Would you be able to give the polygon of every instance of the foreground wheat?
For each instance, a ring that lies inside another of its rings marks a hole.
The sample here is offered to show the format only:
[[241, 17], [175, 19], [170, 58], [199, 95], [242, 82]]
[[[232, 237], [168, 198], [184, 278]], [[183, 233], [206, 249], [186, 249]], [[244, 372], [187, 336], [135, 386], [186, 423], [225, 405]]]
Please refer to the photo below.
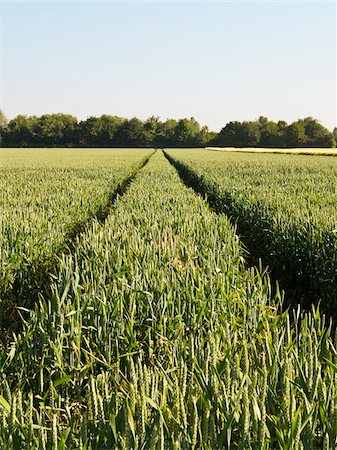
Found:
[[24, 331], [13, 339], [11, 346], [1, 351], [0, 448], [55, 449], [69, 448], [102, 449], [277, 449], [334, 449], [337, 441], [337, 357], [336, 348], [319, 313], [291, 315], [279, 312], [281, 297], [270, 298], [270, 285], [267, 275], [245, 268], [242, 250], [234, 229], [225, 217], [214, 214], [201, 199], [184, 186], [161, 152], [157, 152], [142, 170], [123, 197], [119, 198], [104, 225], [96, 223], [79, 237], [75, 252], [61, 257], [57, 278], [52, 283], [53, 295], [39, 303], [24, 324]]

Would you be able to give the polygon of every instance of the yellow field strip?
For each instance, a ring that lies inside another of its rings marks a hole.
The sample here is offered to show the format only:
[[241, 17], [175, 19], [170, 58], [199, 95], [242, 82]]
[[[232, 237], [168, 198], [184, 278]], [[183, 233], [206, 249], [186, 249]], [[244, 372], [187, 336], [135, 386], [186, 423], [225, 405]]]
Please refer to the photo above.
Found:
[[337, 149], [319, 148], [258, 148], [254, 148], [250, 147], [246, 148], [224, 147], [206, 147], [207, 150], [227, 152], [235, 152], [264, 153], [287, 154], [295, 154], [314, 155], [333, 156], [337, 156]]

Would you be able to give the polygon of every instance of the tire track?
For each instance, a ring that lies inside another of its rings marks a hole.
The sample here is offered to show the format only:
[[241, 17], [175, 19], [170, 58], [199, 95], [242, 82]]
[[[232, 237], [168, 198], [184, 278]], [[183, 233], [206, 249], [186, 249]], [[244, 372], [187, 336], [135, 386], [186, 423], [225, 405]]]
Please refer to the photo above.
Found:
[[44, 260], [32, 264], [25, 269], [17, 273], [13, 284], [9, 290], [0, 292], [0, 341], [6, 341], [11, 332], [18, 332], [20, 328], [20, 324], [19, 315], [26, 315], [21, 310], [19, 314], [18, 307], [30, 309], [39, 298], [47, 296], [50, 292], [50, 279], [56, 276], [57, 272], [59, 256], [63, 253], [72, 253], [76, 245], [77, 237], [82, 233], [96, 220], [100, 223], [104, 223], [110, 212], [118, 197], [123, 196], [127, 191], [129, 186], [154, 154], [156, 149], [149, 156], [145, 157], [129, 176], [119, 183], [116, 189], [111, 192], [107, 202], [99, 207], [95, 213], [82, 222], [74, 224], [65, 236], [63, 243], [55, 250], [52, 256]]
[[[307, 284], [295, 273], [290, 273], [286, 270], [282, 271], [277, 269], [272, 260], [265, 261], [253, 241], [249, 237], [251, 230], [244, 217], [231, 216], [231, 205], [235, 201], [228, 193], [228, 198], [224, 198], [220, 199], [208, 191], [206, 186], [197, 174], [186, 165], [170, 156], [165, 150], [164, 155], [177, 171], [184, 184], [192, 189], [205, 200], [213, 211], [218, 214], [226, 214], [237, 229], [240, 240], [247, 251], [246, 262], [248, 267], [256, 266], [261, 271], [268, 271], [272, 287], [272, 296], [279, 290], [283, 292], [284, 299], [283, 304], [283, 309], [292, 308], [296, 310], [300, 304], [302, 309], [311, 310], [313, 305], [318, 305], [317, 296], [314, 296]], [[321, 303], [321, 308], [327, 319], [327, 323], [332, 320], [332, 325], [335, 330], [337, 323], [337, 317], [336, 312], [327, 307], [324, 309]]]

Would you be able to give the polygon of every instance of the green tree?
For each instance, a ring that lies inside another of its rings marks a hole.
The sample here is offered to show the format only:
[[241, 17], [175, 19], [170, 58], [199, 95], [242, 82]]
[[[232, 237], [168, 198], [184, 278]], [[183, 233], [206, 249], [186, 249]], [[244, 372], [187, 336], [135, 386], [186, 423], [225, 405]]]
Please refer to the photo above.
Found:
[[277, 122], [278, 130], [276, 144], [277, 147], [286, 147], [287, 143], [286, 142], [286, 134], [288, 126], [287, 122], [283, 121], [279, 121]]
[[258, 122], [247, 122], [249, 121], [241, 122], [236, 121], [234, 122], [230, 122], [220, 131], [218, 139], [216, 141], [217, 145], [232, 147], [254, 147], [258, 146], [260, 139], [260, 127]]
[[169, 119], [164, 122], [158, 122], [157, 133], [154, 140], [154, 146], [160, 148], [168, 147], [172, 147], [176, 146], [175, 135], [175, 130], [177, 125], [177, 121], [173, 119]]
[[2, 110], [0, 110], [0, 129], [2, 129], [6, 128], [6, 127], [8, 123], [8, 121]]
[[38, 118], [34, 127], [35, 141], [38, 146], [55, 147], [73, 146], [75, 137], [74, 136], [77, 125], [77, 119], [70, 115], [59, 113], [61, 114], [45, 114]]
[[299, 120], [300, 121], [294, 122], [288, 126], [286, 130], [285, 135], [286, 146], [289, 147], [305, 147], [307, 142], [306, 137], [305, 129], [303, 121]]
[[145, 147], [151, 147], [155, 146], [156, 148], [156, 137], [158, 133], [160, 128], [160, 124], [159, 117], [151, 116], [150, 118], [146, 120], [143, 126], [143, 131], [142, 135], [143, 135], [142, 139]]
[[77, 131], [77, 144], [86, 147], [115, 147], [116, 134], [118, 129], [123, 123], [126, 120], [117, 116], [103, 115], [98, 118], [92, 116], [85, 120], [80, 122]]
[[100, 118], [100, 132], [98, 142], [99, 145], [103, 147], [112, 147], [115, 145], [115, 141], [116, 133], [118, 129], [123, 123], [126, 119], [117, 116], [107, 115], [102, 115]]
[[311, 117], [306, 117], [303, 121], [306, 137], [306, 145], [309, 147], [317, 147], [315, 148], [324, 147], [336, 147], [336, 142], [332, 133], [316, 120]]
[[260, 134], [259, 146], [262, 147], [275, 147], [280, 145], [278, 145], [279, 129], [278, 124], [272, 121], [270, 121], [265, 117], [261, 116], [258, 121], [259, 122]]
[[6, 131], [6, 145], [16, 147], [33, 147], [37, 145], [36, 140], [36, 136], [35, 131], [38, 120], [37, 116], [32, 116], [18, 115], [13, 119], [9, 121]]
[[213, 134], [209, 132], [209, 130], [207, 126], [203, 126], [197, 134], [195, 138], [195, 145], [198, 147], [205, 147], [212, 138], [214, 136]]
[[212, 131], [208, 131], [208, 139], [205, 145], [207, 146], [218, 145], [216, 144], [219, 134], [220, 133]]
[[259, 124], [256, 122], [250, 121], [252, 122], [243, 122], [241, 128], [241, 147], [256, 147], [259, 145], [260, 137], [260, 131]]
[[2, 111], [1, 109], [0, 112], [0, 148], [3, 144], [4, 136], [5, 134], [8, 122], [6, 117]]
[[238, 138], [240, 131], [241, 123], [237, 121], [232, 121], [228, 123], [221, 130], [217, 138], [213, 141], [215, 146], [216, 145], [227, 147], [233, 147], [238, 146], [239, 138]]
[[337, 142], [337, 127], [335, 127], [332, 133], [334, 138], [335, 142]]
[[316, 148], [323, 147], [323, 148], [327, 147], [331, 148], [336, 146], [336, 143], [333, 134], [322, 125], [316, 120], [311, 117], [306, 117], [308, 118], [298, 120], [289, 125], [286, 131], [286, 142], [287, 146], [292, 147], [312, 147]]
[[80, 122], [78, 126], [77, 135], [77, 141], [79, 146], [88, 147], [100, 147], [99, 141], [102, 130], [102, 124], [99, 118], [92, 116], [85, 120]]
[[192, 117], [191, 119], [182, 119], [178, 121], [175, 129], [174, 136], [176, 146], [180, 147], [192, 147], [197, 145], [197, 137], [200, 132], [200, 126], [198, 122]]
[[144, 134], [144, 127], [142, 122], [137, 118], [133, 118], [125, 121], [121, 124], [116, 133], [115, 142], [117, 146], [126, 147], [142, 147], [146, 145]]

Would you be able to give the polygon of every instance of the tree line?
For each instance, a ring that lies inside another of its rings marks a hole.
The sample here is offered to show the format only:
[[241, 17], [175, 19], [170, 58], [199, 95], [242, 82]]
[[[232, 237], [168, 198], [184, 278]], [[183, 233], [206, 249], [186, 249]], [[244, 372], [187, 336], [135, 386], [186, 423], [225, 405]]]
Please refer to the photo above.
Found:
[[265, 117], [261, 116], [258, 121], [229, 122], [213, 140], [213, 145], [237, 147], [278, 147], [282, 148], [297, 147], [336, 147], [337, 131], [336, 127], [332, 133], [317, 121], [311, 117], [301, 119], [288, 125], [285, 121], [274, 122], [269, 120]]
[[0, 110], [0, 142], [2, 147], [160, 147], [193, 147], [216, 146], [239, 147], [335, 147], [337, 138], [337, 127], [332, 133], [316, 120], [310, 117], [288, 124], [284, 121], [274, 122], [269, 120], [265, 117], [261, 117], [256, 121], [235, 121], [227, 123], [219, 133], [210, 131], [207, 126], [202, 127], [194, 118], [186, 118], [178, 120], [170, 119], [163, 121], [153, 116], [142, 122], [137, 118], [127, 119], [111, 115], [93, 116], [81, 121], [69, 114], [45, 114], [39, 117], [19, 115], [8, 122]]

